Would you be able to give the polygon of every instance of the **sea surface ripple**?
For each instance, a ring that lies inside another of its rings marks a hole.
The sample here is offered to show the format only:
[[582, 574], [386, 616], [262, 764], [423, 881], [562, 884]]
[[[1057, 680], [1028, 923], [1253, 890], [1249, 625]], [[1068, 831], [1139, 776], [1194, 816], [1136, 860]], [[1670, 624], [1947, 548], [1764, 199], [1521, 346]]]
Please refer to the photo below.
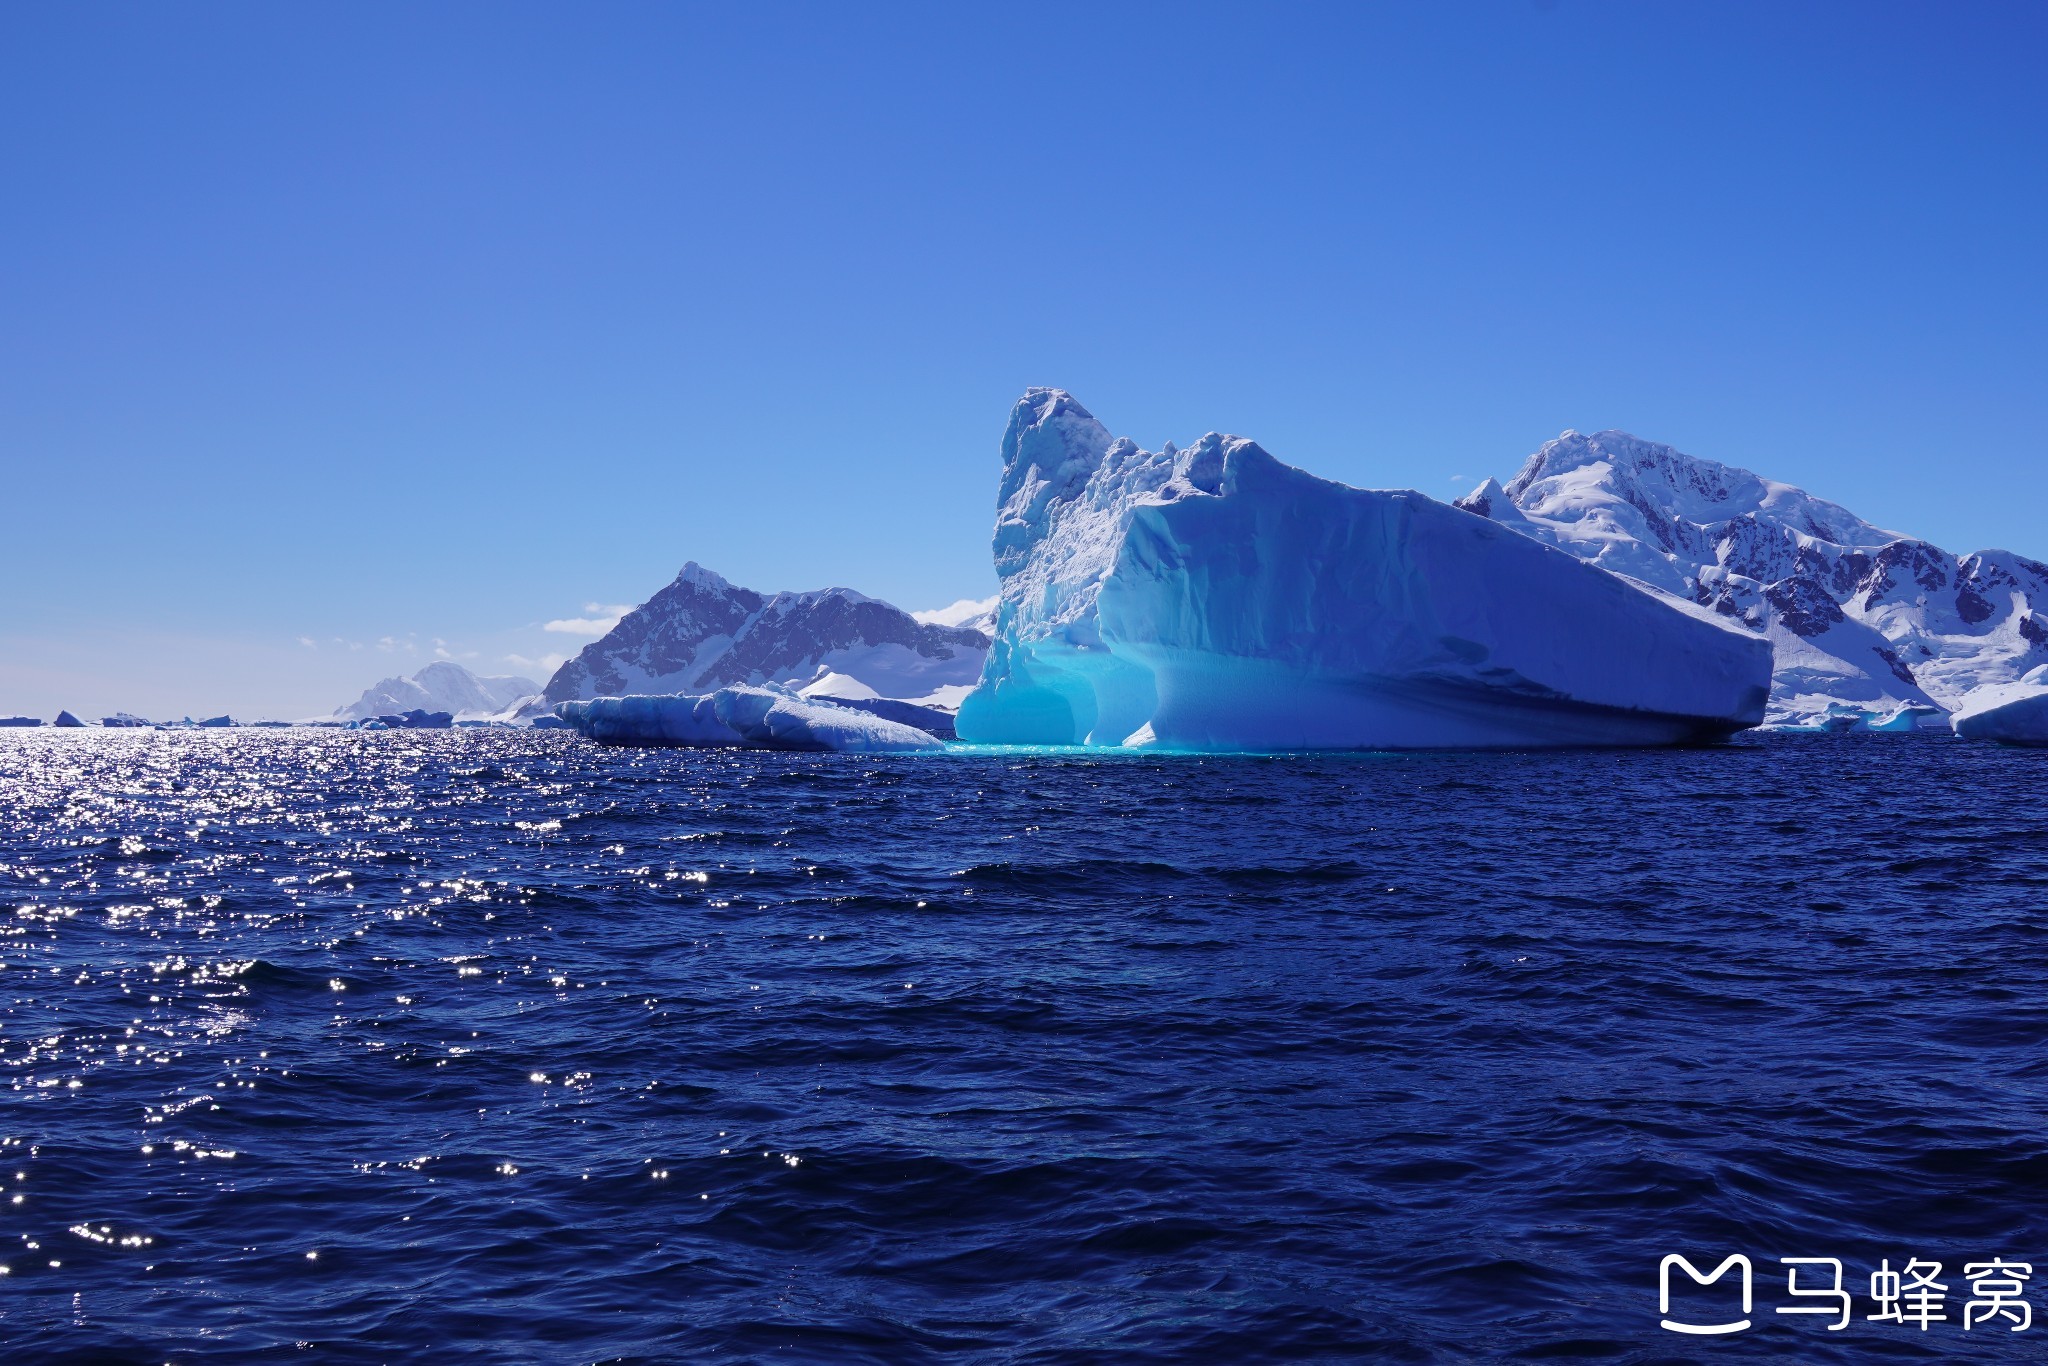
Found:
[[[2041, 756], [1928, 737], [1774, 737], [1694, 751], [1238, 758], [990, 754], [899, 757], [600, 750], [564, 733], [41, 732], [0, 737], [0, 1356], [9, 1361], [552, 1361], [2015, 1360], [2038, 1357], [2047, 1334], [1961, 1329], [1962, 1263], [2004, 1256], [2048, 1269], [2048, 837]], [[1757, 1262], [1757, 1326], [1712, 1342], [1660, 1330], [1656, 1268], [1668, 1252], [1708, 1265], [1738, 1251]], [[1950, 1319], [1929, 1331], [1866, 1321], [1868, 1272], [1917, 1256], [1946, 1263]], [[1845, 1332], [1777, 1314], [1785, 1255], [1842, 1257], [1858, 1318]]]

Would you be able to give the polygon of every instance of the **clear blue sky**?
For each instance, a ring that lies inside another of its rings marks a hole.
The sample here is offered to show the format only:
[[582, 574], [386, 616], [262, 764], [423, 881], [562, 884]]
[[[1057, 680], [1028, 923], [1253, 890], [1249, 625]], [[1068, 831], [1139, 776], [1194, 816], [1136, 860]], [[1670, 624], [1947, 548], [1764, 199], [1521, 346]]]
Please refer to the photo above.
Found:
[[996, 447], [1010, 403], [1028, 384], [1058, 384], [1145, 445], [1231, 430], [1325, 476], [1455, 496], [1454, 476], [1504, 475], [1559, 429], [1617, 426], [1792, 482], [1955, 550], [1997, 545], [2048, 557], [2048, 5], [1610, 3], [529, 5], [11, 4], [0, 10], [0, 545], [0, 710], [309, 715], [445, 648], [486, 673], [583, 643], [541, 623], [643, 598], [693, 558], [764, 590], [844, 583], [914, 608], [987, 593]]

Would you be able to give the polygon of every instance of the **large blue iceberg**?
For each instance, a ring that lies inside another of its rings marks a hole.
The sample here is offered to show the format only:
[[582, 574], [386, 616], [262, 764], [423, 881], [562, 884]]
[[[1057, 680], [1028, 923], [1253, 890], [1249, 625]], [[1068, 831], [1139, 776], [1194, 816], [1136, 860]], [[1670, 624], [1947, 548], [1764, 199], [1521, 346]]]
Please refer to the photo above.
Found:
[[1771, 679], [1771, 648], [1761, 636], [1469, 513], [1413, 492], [1364, 491], [1314, 477], [1280, 462], [1251, 441], [1212, 433], [1187, 450], [1146, 451], [1110, 433], [1065, 391], [1034, 388], [1015, 406], [1005, 438], [994, 553], [1002, 590], [994, 643], [978, 688], [962, 702], [956, 730], [963, 741], [1213, 750], [1641, 745], [1713, 741], [1761, 721]]
[[700, 695], [636, 695], [561, 702], [555, 713], [589, 739], [612, 745], [734, 747], [881, 753], [942, 748], [942, 742], [927, 732], [864, 711], [804, 697], [781, 685], [735, 685]]

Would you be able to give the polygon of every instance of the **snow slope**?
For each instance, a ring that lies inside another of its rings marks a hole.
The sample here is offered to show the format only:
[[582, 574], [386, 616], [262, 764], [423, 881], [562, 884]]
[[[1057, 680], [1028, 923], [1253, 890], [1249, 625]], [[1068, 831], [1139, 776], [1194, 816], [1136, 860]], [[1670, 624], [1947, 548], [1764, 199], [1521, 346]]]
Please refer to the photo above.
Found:
[[943, 743], [924, 731], [870, 713], [803, 696], [783, 686], [724, 686], [706, 695], [634, 695], [562, 702], [555, 712], [587, 738], [614, 745], [738, 747], [876, 753], [939, 749]]
[[993, 558], [1002, 586], [995, 640], [979, 687], [960, 705], [958, 736], [976, 742], [1154, 746], [1192, 750], [1669, 743], [1719, 737], [1760, 720], [1769, 678], [1769, 651], [1760, 638], [1689, 605], [1651, 596], [1570, 556], [1416, 493], [1360, 490], [1316, 478], [1279, 462], [1251, 441], [1211, 433], [1187, 451], [1148, 452], [1110, 433], [1065, 391], [1033, 388], [1014, 408], [1005, 440]]
[[458, 719], [484, 718], [504, 713], [541, 691], [538, 684], [519, 676], [480, 676], [454, 662], [442, 661], [424, 667], [409, 679], [397, 677], [384, 679], [365, 691], [358, 700], [335, 710], [335, 720], [360, 720], [415, 710], [451, 712]]
[[1612, 430], [1588, 435], [1569, 431], [1543, 446], [1505, 487], [1490, 479], [1457, 505], [1658, 589], [1698, 603], [1767, 635], [1775, 652], [1770, 724], [1799, 725], [1854, 712], [1870, 721], [1914, 707], [1951, 709], [1974, 687], [2013, 680], [2048, 657], [2048, 566], [2001, 550], [1959, 556], [1869, 524], [1846, 510], [1794, 487]]
[[974, 629], [922, 623], [895, 606], [844, 588], [768, 595], [737, 586], [691, 561], [674, 580], [556, 671], [545, 692], [548, 703], [638, 693], [705, 693], [726, 685], [784, 683], [811, 695], [900, 699], [950, 708], [980, 674], [988, 637]]

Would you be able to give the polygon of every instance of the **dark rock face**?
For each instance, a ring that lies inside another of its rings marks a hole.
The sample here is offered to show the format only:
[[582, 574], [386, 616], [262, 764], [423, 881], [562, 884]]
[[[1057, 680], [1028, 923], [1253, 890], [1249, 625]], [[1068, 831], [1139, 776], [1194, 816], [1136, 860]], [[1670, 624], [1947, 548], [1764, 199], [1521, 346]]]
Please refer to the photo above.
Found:
[[691, 562], [673, 582], [625, 617], [608, 633], [558, 669], [543, 693], [548, 703], [624, 693], [630, 689], [620, 662], [629, 660], [643, 675], [666, 676], [689, 674], [697, 667], [700, 647], [718, 637], [733, 638], [764, 605], [762, 594], [737, 587]]
[[830, 651], [893, 644], [931, 658], [947, 659], [986, 648], [986, 638], [974, 630], [921, 624], [900, 609], [875, 600], [829, 594], [777, 595], [700, 681], [700, 687], [756, 682], [771, 676], [788, 661], [815, 659]]
[[1817, 637], [1845, 619], [1841, 606], [1820, 584], [1810, 578], [1788, 578], [1765, 586], [1764, 596], [1788, 629], [1804, 638]]
[[644, 691], [685, 692], [786, 679], [838, 652], [893, 645], [933, 662], [955, 661], [971, 671], [988, 648], [988, 637], [973, 629], [923, 624], [899, 608], [844, 589], [767, 596], [731, 583], [692, 562], [673, 581], [555, 672], [544, 694], [549, 703]]
[[1873, 652], [1887, 663], [1893, 675], [1908, 686], [1917, 687], [1918, 681], [1912, 671], [1901, 659], [1895, 650], [1885, 647], [1873, 647]]

